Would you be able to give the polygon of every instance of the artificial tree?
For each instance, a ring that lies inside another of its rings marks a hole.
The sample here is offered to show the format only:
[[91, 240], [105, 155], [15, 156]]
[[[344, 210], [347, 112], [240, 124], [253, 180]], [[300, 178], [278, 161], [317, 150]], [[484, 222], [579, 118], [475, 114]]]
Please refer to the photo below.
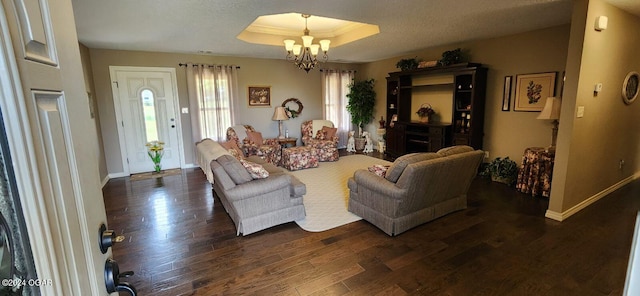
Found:
[[358, 127], [358, 138], [362, 138], [363, 127], [370, 122], [373, 118], [376, 94], [374, 87], [375, 80], [373, 78], [368, 80], [354, 81], [348, 85], [349, 89], [349, 93], [347, 95], [348, 99], [348, 104], [346, 107], [351, 116], [351, 122]]

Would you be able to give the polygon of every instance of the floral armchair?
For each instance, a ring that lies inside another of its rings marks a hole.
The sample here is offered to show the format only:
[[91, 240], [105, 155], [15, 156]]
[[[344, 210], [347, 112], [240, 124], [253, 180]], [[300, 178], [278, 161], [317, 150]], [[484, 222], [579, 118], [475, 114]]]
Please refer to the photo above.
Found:
[[[319, 161], [337, 161], [339, 158], [338, 148], [337, 150], [338, 138], [335, 133], [334, 124], [328, 120], [310, 120], [302, 123], [301, 129], [302, 131], [302, 141], [303, 145], [313, 147], [317, 149], [317, 154]], [[333, 129], [333, 135], [328, 136], [326, 131]]]
[[[249, 156], [256, 155], [268, 162], [275, 165], [279, 165], [281, 158], [281, 146], [277, 140], [278, 139], [264, 139], [259, 143], [250, 139], [249, 137], [244, 137], [245, 133], [247, 136], [251, 132], [255, 132], [255, 129], [249, 125], [238, 125], [227, 128], [227, 141], [235, 141], [247, 157]], [[238, 134], [242, 134], [244, 138], [242, 140]], [[243, 128], [245, 130], [237, 131], [238, 128]]]

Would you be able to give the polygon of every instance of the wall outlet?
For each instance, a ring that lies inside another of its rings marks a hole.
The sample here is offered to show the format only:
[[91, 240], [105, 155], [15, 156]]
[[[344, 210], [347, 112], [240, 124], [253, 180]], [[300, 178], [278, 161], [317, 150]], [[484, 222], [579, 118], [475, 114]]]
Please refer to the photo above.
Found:
[[485, 153], [484, 157], [485, 159], [489, 159], [490, 153], [489, 155], [489, 151], [484, 151], [484, 155]]
[[622, 158], [619, 162], [619, 170], [622, 170], [625, 163], [623, 159]]

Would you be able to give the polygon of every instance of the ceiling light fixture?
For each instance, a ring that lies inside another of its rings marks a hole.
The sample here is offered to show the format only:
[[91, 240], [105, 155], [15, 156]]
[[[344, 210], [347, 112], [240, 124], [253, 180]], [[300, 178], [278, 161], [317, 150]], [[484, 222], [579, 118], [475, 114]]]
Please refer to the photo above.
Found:
[[312, 69], [313, 69], [318, 62], [317, 56], [320, 48], [323, 52], [323, 62], [326, 62], [328, 58], [327, 53], [329, 49], [330, 40], [325, 39], [319, 41], [319, 44], [312, 44], [313, 36], [309, 36], [309, 31], [307, 27], [307, 22], [310, 15], [308, 14], [302, 14], [302, 17], [305, 18], [305, 28], [301, 37], [303, 44], [295, 44], [295, 41], [291, 39], [284, 40], [285, 48], [287, 52], [286, 60], [293, 61], [298, 68], [304, 70], [308, 73]]

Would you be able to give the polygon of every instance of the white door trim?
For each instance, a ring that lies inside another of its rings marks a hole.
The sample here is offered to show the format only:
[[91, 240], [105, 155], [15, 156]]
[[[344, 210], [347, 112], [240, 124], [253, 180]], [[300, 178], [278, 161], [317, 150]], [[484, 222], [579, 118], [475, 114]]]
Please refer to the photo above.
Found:
[[170, 72], [172, 88], [175, 95], [175, 98], [173, 103], [175, 112], [178, 113], [175, 116], [178, 141], [178, 148], [180, 164], [180, 168], [185, 168], [186, 166], [184, 154], [184, 146], [182, 134], [182, 128], [179, 104], [179, 98], [178, 94], [176, 72], [175, 68], [163, 67], [145, 67], [123, 66], [109, 66], [110, 75], [114, 106], [121, 158], [123, 170], [122, 175], [127, 176], [130, 174], [130, 169], [127, 160], [127, 150], [124, 131], [122, 124], [123, 120], [121, 109], [118, 87], [116, 81], [116, 72], [121, 71], [159, 72]]

